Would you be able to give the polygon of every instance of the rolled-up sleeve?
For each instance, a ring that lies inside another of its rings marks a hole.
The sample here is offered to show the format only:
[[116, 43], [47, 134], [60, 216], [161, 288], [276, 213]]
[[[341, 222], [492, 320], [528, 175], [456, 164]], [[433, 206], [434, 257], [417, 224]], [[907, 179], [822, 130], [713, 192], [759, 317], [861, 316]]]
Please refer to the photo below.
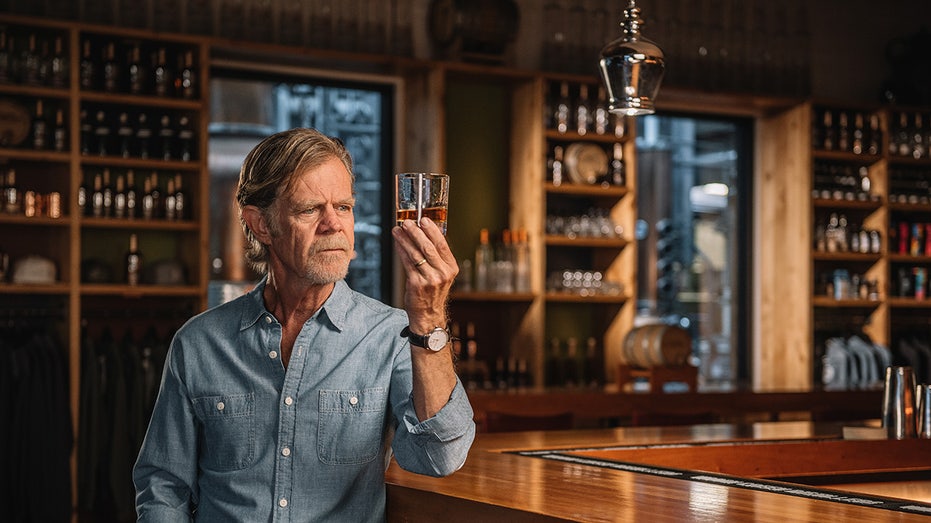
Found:
[[392, 446], [395, 457], [399, 465], [406, 470], [416, 473], [432, 476], [446, 476], [458, 470], [464, 464], [475, 435], [475, 424], [473, 420], [473, 410], [461, 382], [457, 382], [446, 405], [434, 416], [423, 421], [419, 421], [413, 409], [413, 400], [410, 395], [402, 406], [396, 406], [402, 413]]

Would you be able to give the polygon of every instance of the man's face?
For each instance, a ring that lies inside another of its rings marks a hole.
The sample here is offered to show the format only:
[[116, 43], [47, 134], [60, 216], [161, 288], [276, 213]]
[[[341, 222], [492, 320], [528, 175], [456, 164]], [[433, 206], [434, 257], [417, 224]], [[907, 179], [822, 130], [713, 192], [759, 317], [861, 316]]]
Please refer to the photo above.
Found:
[[272, 236], [270, 247], [270, 266], [277, 271], [284, 271], [289, 278], [306, 279], [308, 284], [315, 285], [330, 284], [345, 278], [350, 260], [355, 257], [354, 244], [354, 201], [350, 175], [341, 161], [334, 158], [317, 167], [299, 175], [290, 193], [283, 193], [275, 204], [277, 212], [271, 212], [269, 228]]

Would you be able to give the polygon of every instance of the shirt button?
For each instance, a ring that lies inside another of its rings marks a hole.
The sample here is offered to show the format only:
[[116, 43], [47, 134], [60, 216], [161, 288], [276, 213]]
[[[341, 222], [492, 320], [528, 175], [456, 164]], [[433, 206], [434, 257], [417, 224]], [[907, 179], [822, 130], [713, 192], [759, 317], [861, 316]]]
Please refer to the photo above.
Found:
[[282, 508], [283, 508], [287, 507], [288, 503], [287, 499], [283, 498], [281, 498], [278, 503], [278, 505]]
[[269, 352], [268, 355], [271, 359], [273, 359], [277, 358], [278, 355], [276, 351], [273, 350]]
[[216, 407], [218, 411], [223, 411], [225, 407], [225, 406], [224, 402], [221, 401], [216, 404]]
[[354, 396], [349, 399], [350, 406], [351, 405], [355, 406], [358, 402], [359, 401], [357, 397]]
[[290, 456], [291, 452], [289, 447], [284, 447], [281, 452], [282, 455], [286, 457]]
[[266, 323], [272, 323], [272, 318], [270, 316], [266, 316], [265, 319]]
[[289, 396], [285, 398], [284, 403], [289, 406], [293, 404], [293, 398]]

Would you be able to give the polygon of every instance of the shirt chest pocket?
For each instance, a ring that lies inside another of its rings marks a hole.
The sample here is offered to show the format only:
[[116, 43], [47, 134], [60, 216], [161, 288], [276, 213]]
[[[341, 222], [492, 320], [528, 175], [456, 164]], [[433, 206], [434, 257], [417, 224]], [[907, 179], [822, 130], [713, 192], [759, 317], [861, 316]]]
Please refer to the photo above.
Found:
[[205, 468], [218, 471], [240, 470], [252, 464], [255, 456], [255, 419], [254, 393], [208, 396], [193, 399], [193, 404], [195, 411], [203, 426], [201, 441], [201, 461]]
[[319, 417], [317, 450], [320, 461], [327, 464], [359, 464], [369, 462], [377, 456], [381, 446], [387, 409], [386, 405], [387, 391], [383, 387], [358, 390], [319, 390]]

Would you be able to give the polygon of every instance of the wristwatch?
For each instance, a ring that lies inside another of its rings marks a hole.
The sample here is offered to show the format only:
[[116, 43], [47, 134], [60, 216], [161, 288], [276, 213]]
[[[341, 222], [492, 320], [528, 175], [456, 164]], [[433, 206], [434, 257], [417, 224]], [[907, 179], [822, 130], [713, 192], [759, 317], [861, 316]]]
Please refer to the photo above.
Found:
[[439, 351], [445, 347], [450, 341], [450, 335], [448, 331], [443, 328], [439, 327], [434, 328], [431, 332], [425, 335], [413, 334], [408, 326], [403, 329], [401, 335], [405, 337], [409, 338], [411, 345], [435, 351]]

